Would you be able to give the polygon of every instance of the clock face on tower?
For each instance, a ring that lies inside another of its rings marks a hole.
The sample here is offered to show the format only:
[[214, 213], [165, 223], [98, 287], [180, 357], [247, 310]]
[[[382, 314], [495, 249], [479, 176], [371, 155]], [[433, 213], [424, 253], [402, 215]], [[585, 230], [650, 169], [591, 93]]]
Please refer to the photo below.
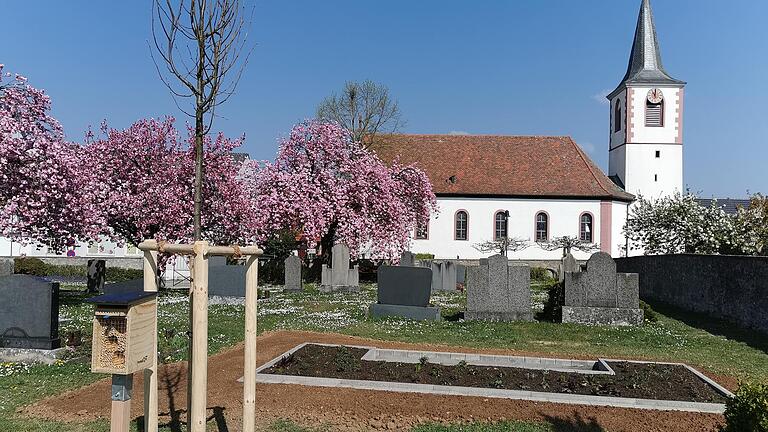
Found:
[[661, 90], [657, 88], [654, 88], [649, 91], [647, 96], [647, 100], [651, 103], [656, 104], [661, 103], [663, 100], [663, 94]]

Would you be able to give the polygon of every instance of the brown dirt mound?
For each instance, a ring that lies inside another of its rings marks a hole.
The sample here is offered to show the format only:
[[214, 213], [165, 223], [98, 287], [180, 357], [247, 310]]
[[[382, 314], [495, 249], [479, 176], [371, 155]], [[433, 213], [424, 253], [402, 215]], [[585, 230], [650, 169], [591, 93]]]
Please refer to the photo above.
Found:
[[[257, 420], [262, 427], [278, 419], [289, 419], [304, 425], [323, 425], [331, 430], [348, 431], [371, 430], [407, 430], [415, 425], [427, 422], [460, 423], [478, 421], [522, 420], [551, 422], [560, 431], [663, 432], [716, 431], [723, 419], [719, 415], [582, 406], [474, 397], [381, 392], [365, 390], [319, 388], [291, 385], [258, 384], [257, 389]], [[242, 405], [242, 385], [236, 381], [243, 375], [243, 344], [209, 358], [208, 367], [208, 401], [210, 425], [215, 430], [239, 431], [241, 427]], [[21, 409], [21, 415], [62, 421], [79, 422], [110, 417], [110, 380], [105, 379], [79, 389], [46, 399]], [[539, 355], [543, 354], [497, 350], [474, 350], [465, 348], [385, 342], [334, 334], [284, 331], [267, 333], [259, 337], [257, 361], [260, 365], [303, 342], [360, 345], [404, 349], [491, 353], [518, 355]], [[186, 363], [176, 363], [160, 367], [160, 423], [178, 431], [185, 420], [186, 392]], [[134, 377], [133, 416], [142, 422], [142, 373]]]

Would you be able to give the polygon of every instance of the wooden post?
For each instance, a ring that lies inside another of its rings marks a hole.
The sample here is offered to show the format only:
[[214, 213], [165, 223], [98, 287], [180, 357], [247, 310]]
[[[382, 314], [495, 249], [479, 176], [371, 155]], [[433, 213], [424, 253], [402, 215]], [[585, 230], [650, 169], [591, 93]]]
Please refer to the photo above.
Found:
[[246, 268], [245, 291], [245, 328], [244, 369], [243, 421], [243, 432], [254, 432], [255, 428], [255, 415], [256, 403], [255, 399], [256, 385], [256, 356], [257, 320], [258, 256], [252, 255], [247, 258]]
[[132, 375], [112, 375], [111, 398], [112, 399], [111, 406], [110, 432], [130, 432], [131, 409]]
[[[158, 428], [158, 388], [157, 365], [158, 352], [157, 327], [157, 313], [155, 312], [154, 322], [152, 334], [153, 340], [152, 361], [150, 367], [144, 370], [144, 410], [145, 432], [157, 432]], [[144, 292], [158, 292], [157, 279], [157, 251], [153, 250], [144, 251], [143, 266]], [[156, 247], [156, 241], [150, 240], [151, 244]]]
[[189, 432], [205, 432], [206, 428], [207, 380], [207, 345], [208, 323], [207, 309], [208, 305], [208, 241], [196, 241], [194, 245], [194, 264], [192, 270], [192, 319], [191, 323], [192, 331], [192, 351], [190, 359], [191, 381], [189, 385], [191, 389], [190, 395]]

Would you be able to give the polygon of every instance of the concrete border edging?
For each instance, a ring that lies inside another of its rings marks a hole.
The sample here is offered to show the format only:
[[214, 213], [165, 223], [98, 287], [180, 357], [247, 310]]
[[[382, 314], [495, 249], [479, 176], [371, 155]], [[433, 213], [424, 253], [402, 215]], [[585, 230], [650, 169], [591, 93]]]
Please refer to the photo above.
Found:
[[[603, 406], [623, 408], [678, 411], [722, 414], [725, 409], [725, 404], [628, 398], [558, 393], [534, 392], [530, 391], [469, 387], [375, 381], [356, 380], [265, 374], [261, 372], [269, 368], [307, 345], [315, 345], [333, 347], [346, 346], [350, 348], [375, 350], [379, 348], [362, 346], [305, 342], [289, 350], [257, 368], [257, 382], [269, 384], [291, 384], [320, 387], [337, 388], [346, 388], [395, 392], [436, 394], [443, 395], [497, 398], [593, 406]], [[727, 397], [733, 397], [732, 393], [690, 366], [680, 363], [650, 362], [613, 359], [598, 359], [598, 362], [608, 367], [607, 362], [647, 363], [684, 366], [702, 380]], [[237, 382], [243, 382], [242, 377]], [[416, 352], [422, 354], [426, 352]]]

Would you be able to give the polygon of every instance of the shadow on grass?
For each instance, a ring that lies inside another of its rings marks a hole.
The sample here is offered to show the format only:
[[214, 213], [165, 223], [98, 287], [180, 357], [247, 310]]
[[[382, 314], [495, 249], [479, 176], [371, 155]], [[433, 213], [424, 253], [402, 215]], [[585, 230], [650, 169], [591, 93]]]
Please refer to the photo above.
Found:
[[604, 432], [606, 431], [595, 418], [584, 419], [578, 412], [574, 411], [572, 416], [566, 417], [556, 417], [542, 414], [546, 421], [551, 425], [551, 429], [555, 432]]
[[656, 311], [668, 317], [682, 322], [688, 325], [705, 331], [711, 334], [719, 336], [744, 343], [753, 348], [768, 354], [768, 334], [753, 330], [744, 329], [733, 323], [725, 320], [712, 317], [705, 314], [686, 310], [676, 306], [661, 302], [655, 301], [647, 301], [648, 304]]

